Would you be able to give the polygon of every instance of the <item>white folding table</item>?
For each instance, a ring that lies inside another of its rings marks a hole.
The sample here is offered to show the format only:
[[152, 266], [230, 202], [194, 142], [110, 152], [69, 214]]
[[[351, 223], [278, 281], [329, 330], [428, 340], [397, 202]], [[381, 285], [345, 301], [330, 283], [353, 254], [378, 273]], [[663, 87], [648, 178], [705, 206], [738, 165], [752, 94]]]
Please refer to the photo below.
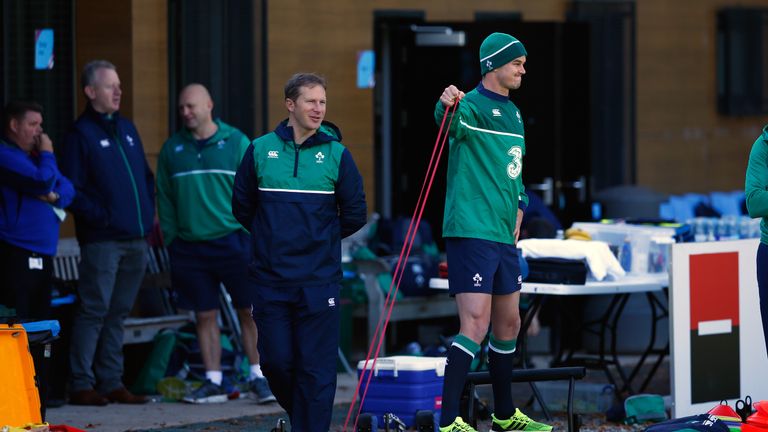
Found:
[[[643, 391], [668, 351], [668, 346], [660, 350], [655, 349], [657, 325], [658, 321], [668, 316], [667, 306], [655, 294], [664, 290], [669, 284], [668, 273], [655, 274], [629, 275], [618, 280], [602, 281], [589, 280], [584, 284], [556, 284], [532, 282], [523, 282], [521, 292], [534, 295], [530, 305], [524, 315], [518, 340], [523, 358], [525, 359], [525, 337], [526, 331], [533, 317], [547, 296], [602, 295], [611, 295], [612, 299], [606, 310], [598, 320], [582, 323], [585, 329], [597, 328], [594, 332], [600, 337], [599, 352], [595, 357], [568, 351], [555, 353], [555, 365], [582, 365], [589, 368], [604, 370], [610, 382], [616, 386], [617, 391], [625, 391], [634, 392], [632, 381], [638, 376], [641, 367], [650, 354], [657, 353], [658, 358], [639, 390]], [[645, 293], [652, 311], [650, 340], [638, 363], [628, 376], [619, 361], [616, 348], [617, 336], [617, 326], [629, 297], [632, 293]], [[434, 278], [430, 280], [430, 287], [437, 289], [448, 289], [448, 279]], [[621, 381], [619, 386], [609, 369], [610, 364], [615, 367]], [[610, 348], [605, 347], [610, 342]]]

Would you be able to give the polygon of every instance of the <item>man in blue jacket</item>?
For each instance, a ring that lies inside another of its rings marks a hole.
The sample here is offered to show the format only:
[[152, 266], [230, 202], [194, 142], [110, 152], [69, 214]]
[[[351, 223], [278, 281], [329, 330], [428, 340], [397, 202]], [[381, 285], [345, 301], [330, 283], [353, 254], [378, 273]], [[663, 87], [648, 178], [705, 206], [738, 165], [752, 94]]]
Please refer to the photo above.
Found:
[[58, 170], [53, 152], [52, 142], [42, 129], [42, 107], [34, 102], [12, 101], [5, 106], [0, 141], [0, 257], [0, 304], [15, 309], [16, 315], [22, 319], [42, 320], [49, 319], [53, 270], [53, 257], [56, 253], [60, 224], [65, 214], [62, 209], [70, 204], [74, 196], [73, 186]]
[[82, 74], [82, 88], [88, 100], [87, 106], [65, 138], [65, 146], [61, 154], [61, 168], [75, 186], [78, 195], [69, 209], [75, 215], [76, 233], [81, 250], [80, 277], [78, 288], [79, 306], [73, 322], [70, 355], [72, 374], [70, 388], [70, 403], [82, 405], [105, 405], [109, 402], [144, 403], [147, 399], [130, 393], [122, 384], [123, 364], [123, 322], [133, 305], [147, 265], [147, 246], [145, 238], [152, 229], [154, 214], [154, 177], [146, 161], [142, 142], [133, 123], [118, 114], [121, 98], [120, 80], [113, 64], [103, 60], [87, 63]]
[[263, 371], [277, 400], [288, 413], [293, 431], [329, 431], [332, 407], [336, 386], [336, 360], [339, 342], [339, 295], [341, 276], [341, 239], [354, 233], [365, 224], [367, 212], [362, 178], [349, 151], [341, 143], [341, 133], [335, 125], [323, 121], [326, 113], [326, 84], [323, 78], [314, 74], [295, 74], [285, 86], [285, 103], [289, 118], [280, 123], [275, 130], [253, 141], [237, 170], [232, 201], [233, 215], [252, 235], [252, 259], [249, 268], [255, 283], [254, 316], [259, 332], [258, 343]]

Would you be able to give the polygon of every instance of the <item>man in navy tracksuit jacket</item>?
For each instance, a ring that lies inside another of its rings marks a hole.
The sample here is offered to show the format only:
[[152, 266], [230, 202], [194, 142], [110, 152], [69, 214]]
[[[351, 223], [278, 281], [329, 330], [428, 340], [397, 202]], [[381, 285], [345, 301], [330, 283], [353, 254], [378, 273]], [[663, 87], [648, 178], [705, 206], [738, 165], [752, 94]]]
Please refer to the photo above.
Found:
[[0, 304], [15, 309], [16, 315], [22, 319], [44, 320], [50, 318], [51, 285], [53, 276], [53, 257], [56, 253], [60, 223], [64, 215], [63, 208], [70, 204], [74, 196], [73, 185], [58, 171], [51, 141], [42, 129], [42, 107], [36, 103], [16, 101], [7, 103], [4, 111], [2, 135], [0, 135], [0, 257]]
[[251, 232], [253, 256], [249, 268], [255, 283], [254, 316], [259, 332], [259, 346], [262, 368], [279, 403], [289, 414], [292, 431], [329, 431], [336, 384], [336, 367], [339, 339], [339, 293], [341, 277], [341, 239], [354, 233], [365, 224], [367, 212], [362, 179], [349, 151], [341, 143], [341, 133], [332, 123], [324, 122], [326, 98], [324, 79], [314, 74], [296, 74], [285, 86], [285, 103], [290, 115], [276, 130], [255, 140], [246, 152], [236, 174], [232, 202], [233, 214], [241, 224]]
[[69, 209], [75, 215], [76, 231], [81, 250], [80, 277], [78, 286], [79, 306], [73, 323], [70, 356], [72, 374], [70, 388], [70, 403], [84, 405], [104, 405], [109, 402], [142, 403], [148, 399], [131, 394], [122, 384], [123, 362], [122, 349], [124, 321], [133, 305], [147, 265], [147, 246], [145, 238], [151, 230], [154, 217], [154, 179], [146, 161], [143, 146], [135, 126], [118, 113], [121, 94], [119, 78], [113, 64], [99, 59], [86, 65], [82, 77], [83, 89], [89, 103], [66, 137], [64, 149], [61, 153], [61, 169], [74, 183], [78, 195]]

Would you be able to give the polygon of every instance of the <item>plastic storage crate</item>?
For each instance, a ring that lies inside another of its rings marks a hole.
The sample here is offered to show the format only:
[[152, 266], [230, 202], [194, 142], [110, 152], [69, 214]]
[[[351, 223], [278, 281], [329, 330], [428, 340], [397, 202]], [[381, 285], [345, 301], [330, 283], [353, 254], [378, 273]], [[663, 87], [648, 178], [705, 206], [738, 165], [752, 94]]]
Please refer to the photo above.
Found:
[[32, 356], [29, 349], [27, 334], [26, 330], [20, 325], [14, 325], [0, 324], [0, 359], [3, 359], [3, 366], [0, 370], [0, 381], [4, 389], [0, 392], [0, 426], [20, 426], [30, 423], [41, 423], [40, 400], [35, 380], [35, 371]]

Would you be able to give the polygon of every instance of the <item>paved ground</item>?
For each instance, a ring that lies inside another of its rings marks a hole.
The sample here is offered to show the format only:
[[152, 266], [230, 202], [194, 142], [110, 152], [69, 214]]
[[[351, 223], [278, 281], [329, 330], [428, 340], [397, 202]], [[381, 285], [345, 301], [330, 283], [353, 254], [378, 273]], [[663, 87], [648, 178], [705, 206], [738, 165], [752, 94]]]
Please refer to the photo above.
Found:
[[[271, 416], [275, 418], [284, 417], [284, 411], [275, 403], [260, 406], [247, 397], [221, 404], [208, 404], [194, 405], [182, 403], [153, 402], [143, 405], [128, 405], [112, 404], [102, 407], [93, 407], [69, 405], [48, 409], [46, 421], [51, 424], [64, 424], [91, 431], [110, 432], [144, 430], [202, 423], [212, 423], [249, 416]], [[355, 377], [345, 374], [339, 374], [336, 400], [337, 404], [349, 403], [357, 382]], [[230, 423], [229, 430], [265, 430], [247, 427], [233, 428], [236, 424]], [[201, 426], [207, 430], [216, 430]]]
[[[66, 405], [48, 410], [47, 421], [52, 424], [65, 424], [90, 431], [116, 432], [121, 431], [161, 431], [165, 432], [212, 431], [269, 431], [279, 418], [285, 418], [285, 414], [277, 404], [259, 405], [249, 399], [241, 399], [222, 404], [194, 405], [179, 403], [156, 402], [137, 406], [111, 404], [104, 407], [85, 407]], [[332, 430], [341, 430], [356, 383], [356, 377], [340, 373]], [[583, 424], [582, 431], [619, 431], [623, 432], [641, 430], [642, 426], [629, 427], [606, 421], [603, 415], [592, 414], [582, 416]], [[664, 364], [654, 378], [648, 392], [669, 395], [669, 380], [668, 365]], [[523, 406], [531, 394], [525, 384], [515, 384], [513, 388], [518, 404]], [[556, 414], [553, 422], [558, 430], [566, 430], [566, 416]], [[606, 379], [602, 373], [591, 371], [585, 382], [601, 382]], [[481, 399], [488, 399], [489, 386], [483, 386], [479, 388]], [[542, 420], [541, 415], [529, 407], [525, 409], [532, 417]], [[489, 423], [480, 421], [481, 430], [489, 430]]]

